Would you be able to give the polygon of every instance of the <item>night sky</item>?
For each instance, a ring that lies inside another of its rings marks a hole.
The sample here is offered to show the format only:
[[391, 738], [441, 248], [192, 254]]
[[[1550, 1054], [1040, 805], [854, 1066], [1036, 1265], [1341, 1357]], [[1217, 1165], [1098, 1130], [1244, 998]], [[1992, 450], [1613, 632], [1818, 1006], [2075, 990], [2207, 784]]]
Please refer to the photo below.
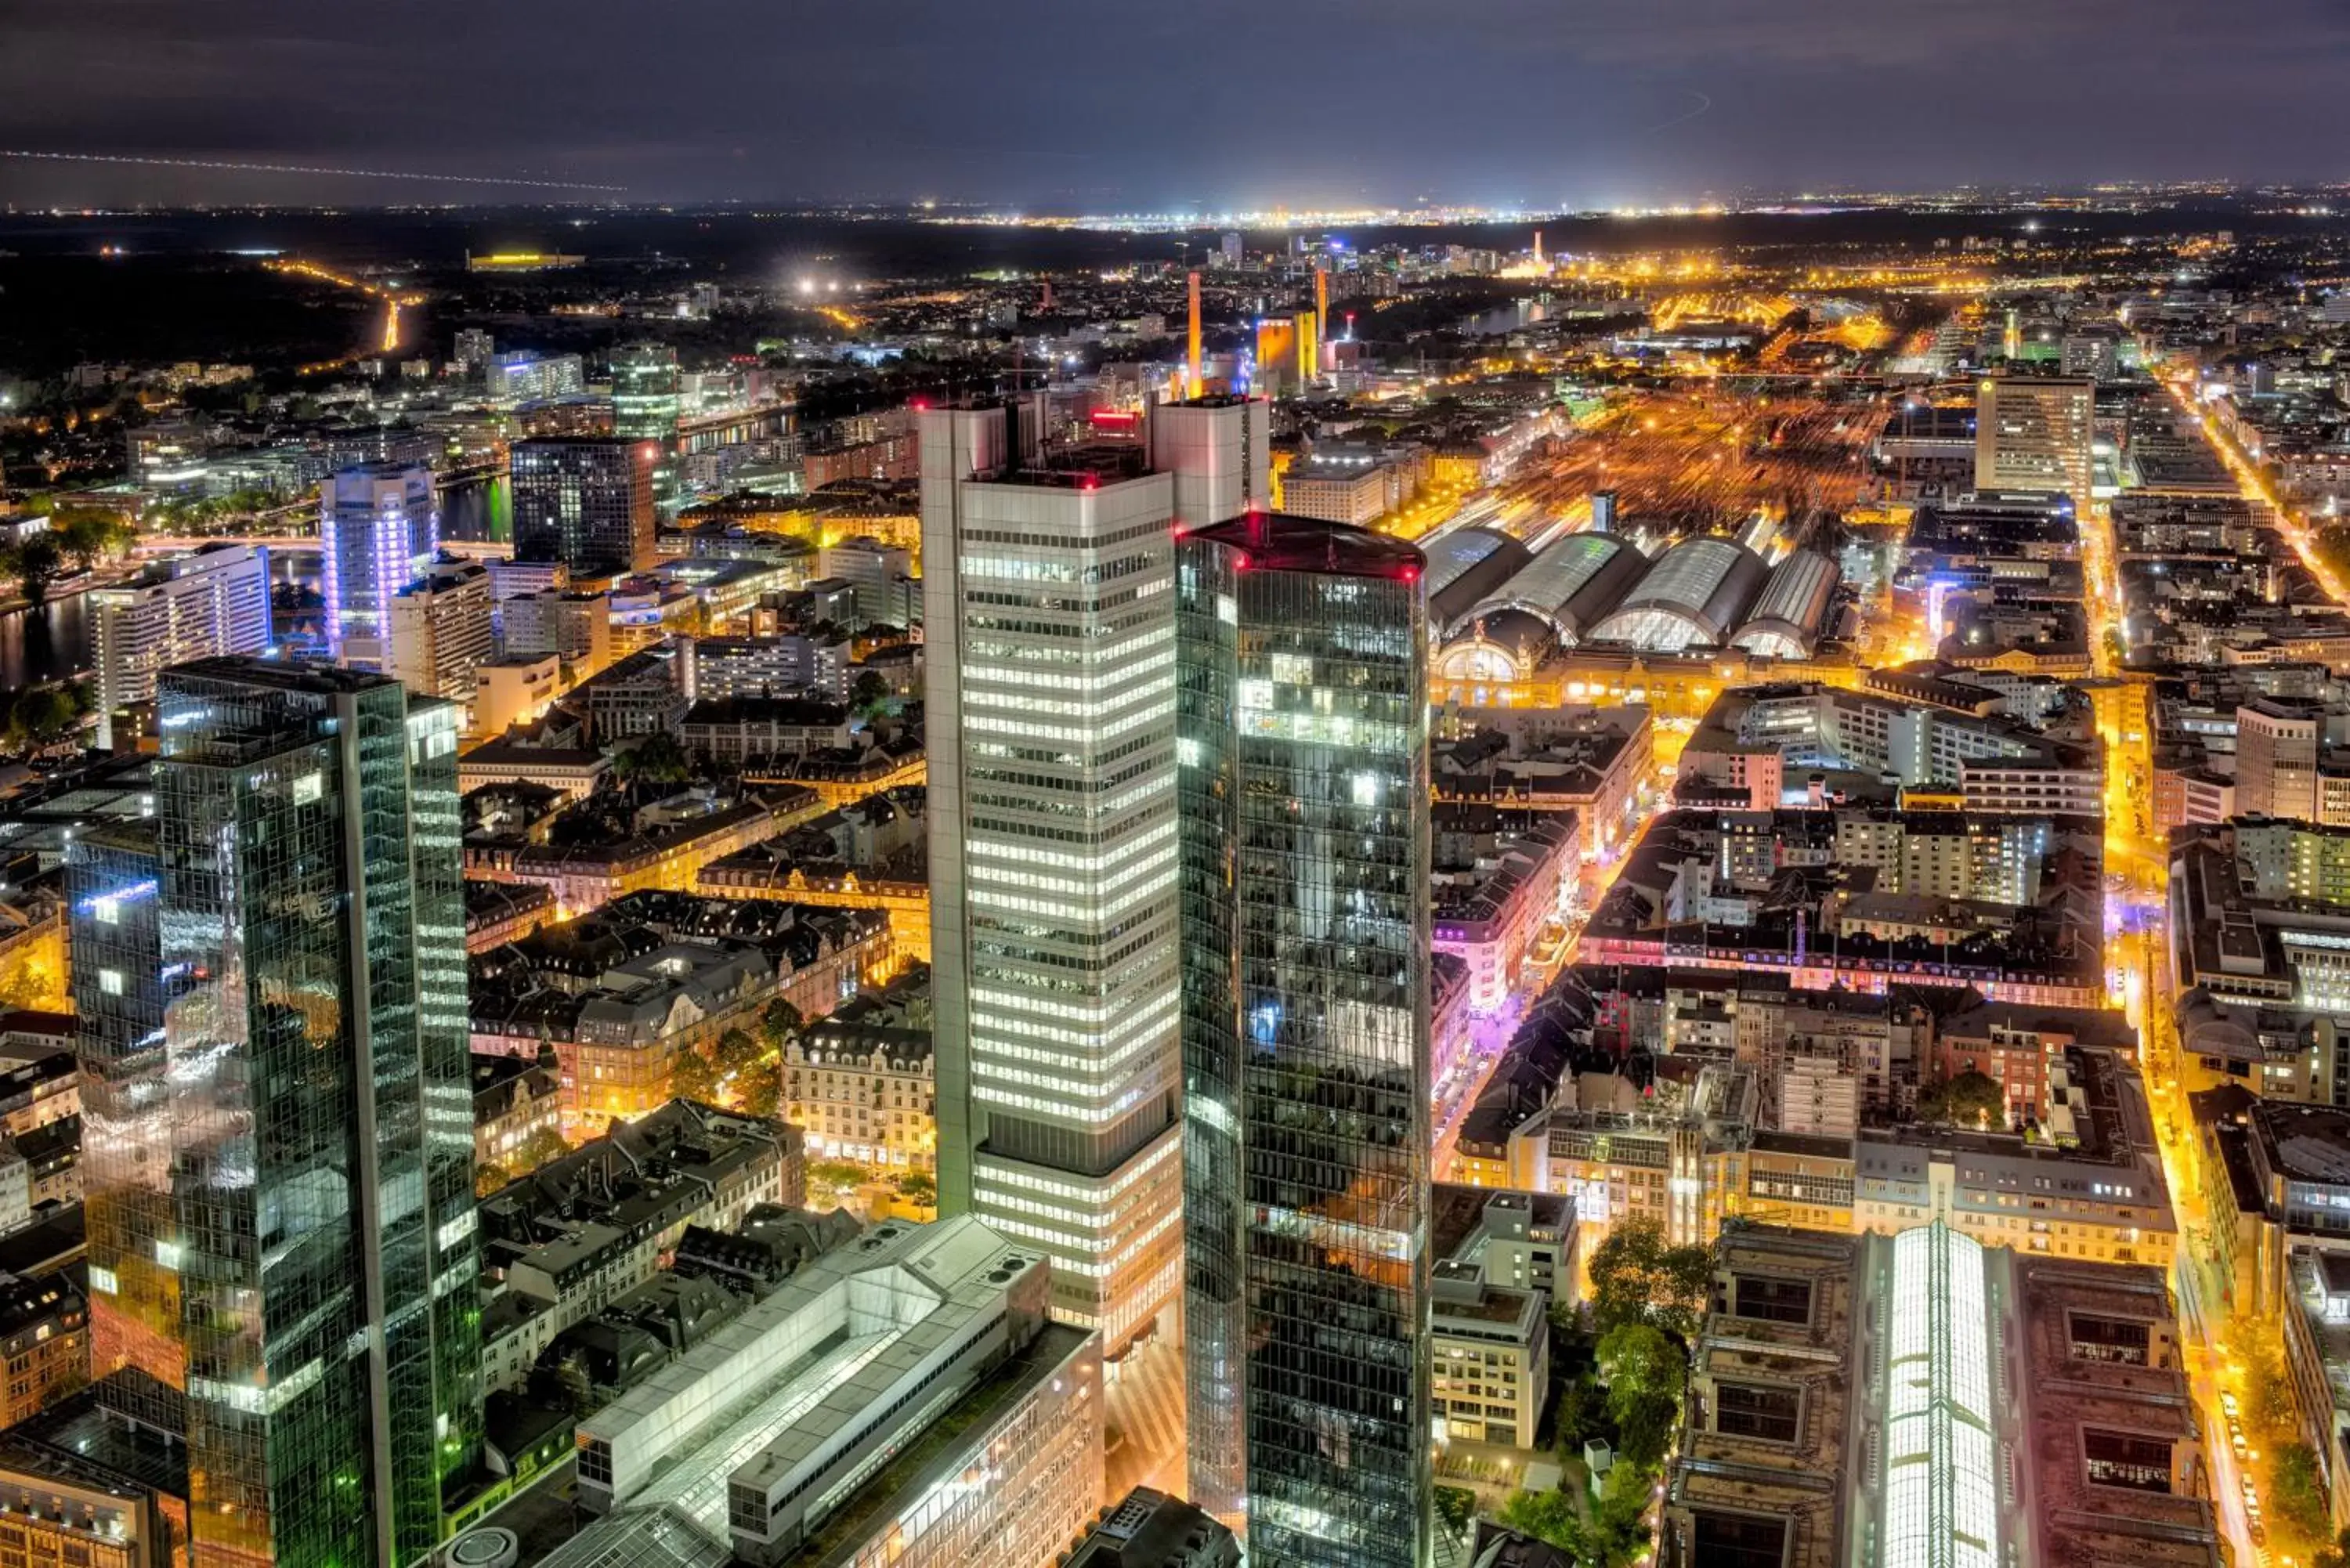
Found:
[[[2064, 184], [2106, 179], [2325, 180], [2350, 177], [2350, 6], [2334, 0], [0, 0], [0, 148], [284, 162], [617, 183], [636, 201], [942, 199], [1074, 211], [1462, 202], [1573, 207], [1844, 186], [1918, 190], [1963, 182]], [[0, 201], [66, 202], [529, 199], [528, 189], [0, 161]]]

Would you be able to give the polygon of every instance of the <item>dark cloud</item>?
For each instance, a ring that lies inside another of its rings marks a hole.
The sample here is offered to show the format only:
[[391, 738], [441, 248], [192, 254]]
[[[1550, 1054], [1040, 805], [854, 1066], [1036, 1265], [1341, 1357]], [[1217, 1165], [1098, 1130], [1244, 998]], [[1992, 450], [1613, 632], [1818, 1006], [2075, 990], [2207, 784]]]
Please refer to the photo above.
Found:
[[[645, 199], [920, 197], [1112, 207], [1379, 202], [1602, 202], [1766, 189], [2079, 182], [2105, 178], [2329, 179], [2350, 127], [2350, 8], [2328, 0], [0, 0], [0, 147], [296, 162], [617, 182]], [[0, 161], [0, 196], [13, 201], [388, 198], [419, 191], [296, 178]]]

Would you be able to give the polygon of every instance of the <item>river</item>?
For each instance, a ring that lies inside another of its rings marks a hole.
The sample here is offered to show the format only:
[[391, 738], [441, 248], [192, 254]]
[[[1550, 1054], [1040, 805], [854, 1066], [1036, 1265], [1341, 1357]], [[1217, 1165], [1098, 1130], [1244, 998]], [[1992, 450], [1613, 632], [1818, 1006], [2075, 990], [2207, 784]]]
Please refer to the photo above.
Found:
[[1461, 318], [1459, 328], [1464, 335], [1476, 337], [1502, 335], [1549, 318], [1550, 309], [1544, 302], [1529, 299], [1520, 299], [1482, 313]]
[[0, 614], [0, 688], [14, 691], [27, 685], [87, 674], [91, 657], [90, 636], [83, 592], [57, 594], [37, 608], [22, 607]]
[[443, 487], [440, 494], [442, 537], [452, 541], [503, 544], [511, 542], [512, 514], [511, 481], [504, 474], [462, 481]]

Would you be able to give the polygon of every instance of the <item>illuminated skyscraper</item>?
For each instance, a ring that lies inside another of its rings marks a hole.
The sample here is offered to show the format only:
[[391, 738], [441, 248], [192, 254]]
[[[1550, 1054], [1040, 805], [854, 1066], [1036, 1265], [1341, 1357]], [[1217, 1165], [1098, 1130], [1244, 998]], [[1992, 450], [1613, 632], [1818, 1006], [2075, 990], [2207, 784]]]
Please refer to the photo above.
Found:
[[639, 343], [615, 349], [611, 357], [615, 436], [629, 440], [672, 441], [677, 434], [680, 412], [680, 371], [674, 348], [657, 343]]
[[482, 1393], [454, 707], [409, 697], [394, 680], [360, 672], [220, 657], [165, 671], [158, 693], [161, 741], [153, 824], [105, 829], [74, 846], [68, 866], [86, 1099], [85, 1157], [95, 1373], [101, 1402], [186, 1437], [193, 1568], [274, 1563], [392, 1567], [421, 1562], [438, 1542], [448, 1484], [479, 1459]]
[[401, 681], [413, 695], [441, 697], [466, 705], [476, 693], [476, 670], [497, 654], [493, 625], [492, 583], [487, 567], [473, 562], [442, 562], [432, 566], [392, 601], [386, 672]]
[[675, 478], [675, 451], [681, 411], [681, 376], [675, 350], [667, 345], [648, 342], [620, 347], [611, 356], [614, 419], [613, 432], [619, 439], [654, 442], [658, 448], [654, 481], [656, 496], [665, 501], [672, 493]]
[[1177, 549], [1178, 764], [1182, 884], [1188, 1438], [1192, 1501], [1244, 1530], [1250, 1563], [1275, 1567], [1424, 1568], [1430, 1548], [1428, 1204], [1430, 1179], [1430, 828], [1423, 558], [1410, 545], [1342, 524], [1258, 512], [1187, 534]]
[[1152, 467], [1174, 476], [1173, 510], [1176, 527], [1185, 530], [1220, 522], [1272, 504], [1270, 404], [1262, 398], [1213, 395], [1159, 404], [1150, 411], [1149, 433]]
[[655, 483], [661, 450], [657, 442], [595, 437], [562, 437], [517, 441], [510, 450], [515, 557], [522, 562], [562, 562], [576, 577], [644, 570], [653, 566], [656, 553]]
[[421, 465], [380, 462], [361, 464], [333, 474], [321, 489], [321, 547], [328, 652], [335, 661], [366, 669], [381, 669], [387, 658], [391, 600], [428, 568], [437, 553], [439, 515], [431, 470]]
[[89, 590], [84, 601], [92, 624], [99, 745], [110, 749], [116, 742], [114, 718], [125, 706], [152, 701], [158, 671], [171, 665], [224, 653], [259, 653], [273, 642], [269, 557], [265, 547], [221, 544], [166, 561], [151, 563], [126, 583]]
[[2095, 383], [2092, 380], [2016, 376], [1987, 379], [1980, 383], [1978, 399], [1976, 486], [1979, 491], [2061, 492], [2071, 498], [2078, 514], [2085, 517], [2091, 502], [2093, 421]]
[[1181, 1282], [1179, 991], [1174, 753], [1173, 480], [1143, 471], [1134, 447], [1051, 463], [1039, 448], [1037, 406], [924, 410], [920, 431], [934, 999], [938, 1050], [941, 1206], [1043, 1246], [1053, 1256], [1055, 1314], [1100, 1331], [1112, 1355], [1178, 1301]]

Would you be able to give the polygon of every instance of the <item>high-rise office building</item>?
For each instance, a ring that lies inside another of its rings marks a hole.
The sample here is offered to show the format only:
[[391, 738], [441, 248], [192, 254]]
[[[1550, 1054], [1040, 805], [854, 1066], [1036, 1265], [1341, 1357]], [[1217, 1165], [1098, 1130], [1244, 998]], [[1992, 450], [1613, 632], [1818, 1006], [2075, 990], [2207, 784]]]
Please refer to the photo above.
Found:
[[674, 495], [677, 472], [676, 447], [681, 402], [681, 379], [674, 349], [666, 345], [647, 342], [617, 348], [611, 358], [615, 434], [622, 439], [652, 441], [659, 447], [654, 480], [657, 501], [667, 503]]
[[421, 465], [370, 462], [333, 473], [321, 489], [321, 548], [328, 651], [333, 660], [359, 668], [380, 669], [386, 660], [391, 600], [431, 565], [437, 552], [439, 514], [431, 469]]
[[435, 564], [392, 600], [386, 671], [416, 694], [471, 703], [476, 689], [475, 670], [496, 654], [490, 575], [486, 566], [472, 562], [445, 561]]
[[1251, 1563], [1421, 1568], [1430, 1553], [1430, 860], [1423, 558], [1411, 545], [1343, 524], [1259, 513], [1189, 533], [1178, 545], [1179, 750], [1183, 921], [1188, 1442], [1192, 1501], [1243, 1530]]
[[1174, 769], [1173, 480], [1142, 471], [1137, 448], [1101, 454], [1097, 465], [1050, 465], [1038, 443], [1042, 408], [1033, 399], [1010, 407], [926, 410], [920, 414], [933, 968], [942, 1206], [1045, 1247], [1054, 1261], [1054, 1312], [1066, 1322], [1099, 1328], [1112, 1355], [1177, 1303], [1181, 1283], [1179, 997]]
[[1179, 530], [1190, 530], [1272, 506], [1270, 403], [1263, 398], [1211, 395], [1160, 404], [1149, 410], [1151, 466], [1174, 477], [1174, 520]]
[[494, 356], [494, 342], [489, 331], [468, 328], [455, 332], [453, 342], [453, 359], [463, 372], [472, 376], [485, 371]]
[[610, 359], [615, 435], [626, 440], [651, 440], [666, 444], [673, 441], [678, 431], [681, 400], [681, 376], [675, 350], [665, 345], [649, 342], [624, 346], [614, 350]]
[[263, 652], [273, 643], [268, 553], [261, 546], [220, 545], [146, 566], [126, 584], [89, 590], [87, 602], [92, 630], [99, 746], [115, 746], [115, 716], [120, 710], [153, 700], [157, 672], [171, 665], [219, 654]]
[[439, 1542], [447, 1487], [479, 1459], [483, 1399], [454, 710], [369, 672], [221, 657], [163, 673], [153, 821], [87, 835], [68, 861], [86, 1093], [85, 1157], [95, 1373], [101, 1402], [185, 1434], [192, 1568], [276, 1563], [399, 1566], [422, 1561]]
[[577, 396], [585, 390], [585, 377], [578, 355], [563, 355], [544, 358], [525, 350], [494, 355], [484, 367], [484, 392], [493, 401], [526, 402]]
[[530, 439], [514, 443], [510, 452], [515, 556], [522, 562], [561, 562], [577, 577], [649, 569], [655, 558], [655, 480], [661, 450], [656, 442], [595, 437]]
[[2068, 495], [2084, 516], [2091, 502], [2093, 421], [2095, 384], [2093, 380], [2014, 376], [1985, 378], [1979, 385], [1975, 483], [1979, 491], [2057, 491]]
[[2236, 809], [2241, 813], [2314, 822], [2320, 817], [2320, 757], [2326, 724], [2324, 705], [2318, 701], [2290, 698], [2258, 697], [2237, 707]]

